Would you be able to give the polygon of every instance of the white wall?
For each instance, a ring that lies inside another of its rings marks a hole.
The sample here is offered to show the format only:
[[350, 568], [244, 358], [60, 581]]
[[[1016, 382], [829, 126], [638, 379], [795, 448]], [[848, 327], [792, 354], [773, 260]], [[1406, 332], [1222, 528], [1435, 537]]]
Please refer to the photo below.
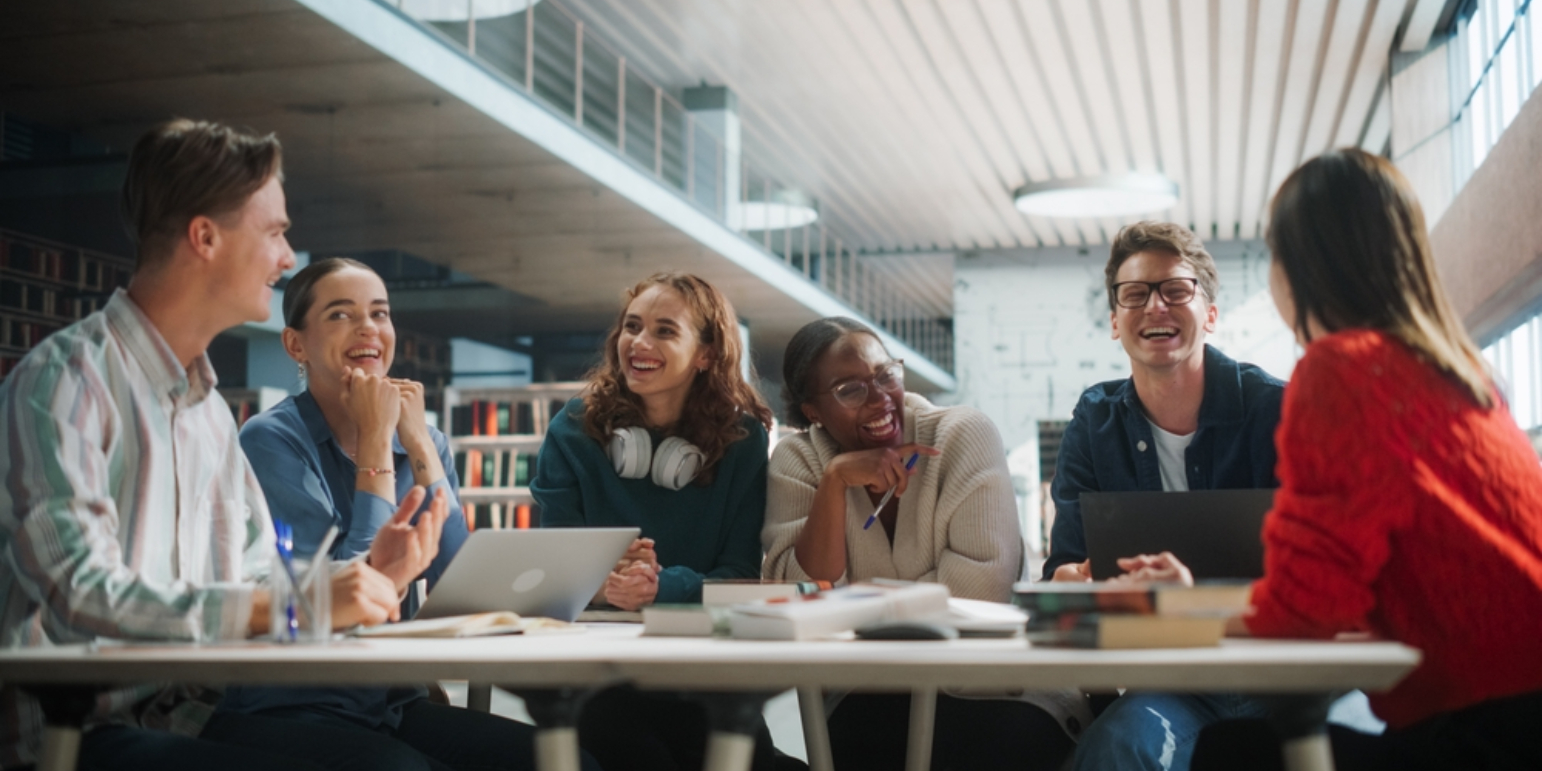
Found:
[[[1009, 451], [1037, 438], [1037, 420], [1067, 420], [1082, 390], [1095, 383], [1129, 376], [1128, 358], [1120, 344], [1110, 338], [1109, 314], [1103, 277], [1107, 246], [1082, 250], [1075, 248], [1039, 249], [959, 257], [955, 269], [955, 319], [957, 391], [944, 401], [975, 406], [994, 420]], [[1293, 338], [1275, 312], [1267, 290], [1268, 255], [1261, 241], [1237, 241], [1206, 244], [1216, 259], [1221, 281], [1218, 329], [1210, 341], [1230, 356], [1257, 364], [1285, 378], [1297, 357]]]

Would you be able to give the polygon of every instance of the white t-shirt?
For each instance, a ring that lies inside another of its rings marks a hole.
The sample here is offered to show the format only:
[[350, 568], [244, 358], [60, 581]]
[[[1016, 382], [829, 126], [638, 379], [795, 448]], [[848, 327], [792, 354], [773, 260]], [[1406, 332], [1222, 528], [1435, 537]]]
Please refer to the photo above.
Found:
[[1167, 432], [1148, 419], [1154, 437], [1162, 482], [1163, 492], [1180, 492], [1189, 490], [1185, 466], [1185, 452], [1193, 437], [1193, 433], [1182, 435]]

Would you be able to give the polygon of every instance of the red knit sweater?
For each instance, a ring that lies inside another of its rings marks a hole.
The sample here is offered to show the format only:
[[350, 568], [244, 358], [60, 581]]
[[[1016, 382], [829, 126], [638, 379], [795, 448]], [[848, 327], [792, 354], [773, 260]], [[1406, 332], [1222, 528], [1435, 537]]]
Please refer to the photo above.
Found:
[[1254, 614], [1246, 622], [1254, 635], [1272, 637], [1329, 637], [1340, 631], [1365, 630], [1421, 649], [1424, 661], [1392, 691], [1369, 696], [1376, 713], [1395, 728], [1497, 697], [1542, 689], [1542, 470], [1535, 452], [1504, 406], [1484, 410], [1394, 337], [1357, 329], [1320, 338], [1309, 345], [1285, 391], [1281, 423], [1276, 434], [1281, 485], [1264, 528], [1266, 576], [1253, 585]]

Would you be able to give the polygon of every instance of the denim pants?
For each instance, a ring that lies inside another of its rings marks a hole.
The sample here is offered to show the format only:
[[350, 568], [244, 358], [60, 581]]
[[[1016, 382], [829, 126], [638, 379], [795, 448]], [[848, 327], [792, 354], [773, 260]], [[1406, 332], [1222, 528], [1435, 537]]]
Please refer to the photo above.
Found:
[[1080, 771], [1188, 771], [1200, 731], [1212, 723], [1224, 720], [1267, 717], [1265, 704], [1243, 694], [1196, 694], [1127, 692], [1115, 701], [1082, 735], [1075, 756], [1075, 768]]

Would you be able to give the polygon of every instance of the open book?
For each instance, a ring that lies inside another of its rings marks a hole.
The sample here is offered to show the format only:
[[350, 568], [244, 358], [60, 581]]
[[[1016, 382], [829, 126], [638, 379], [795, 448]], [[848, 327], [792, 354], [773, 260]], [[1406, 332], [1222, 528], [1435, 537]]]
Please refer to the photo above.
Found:
[[566, 622], [544, 617], [522, 617], [512, 612], [499, 611], [384, 624], [360, 629], [355, 633], [361, 637], [448, 638], [457, 638], [513, 634], [571, 628]]
[[805, 640], [821, 638], [872, 624], [944, 617], [949, 613], [949, 591], [942, 584], [893, 582], [856, 584], [827, 591], [732, 606], [730, 613], [732, 637], [751, 639]]

